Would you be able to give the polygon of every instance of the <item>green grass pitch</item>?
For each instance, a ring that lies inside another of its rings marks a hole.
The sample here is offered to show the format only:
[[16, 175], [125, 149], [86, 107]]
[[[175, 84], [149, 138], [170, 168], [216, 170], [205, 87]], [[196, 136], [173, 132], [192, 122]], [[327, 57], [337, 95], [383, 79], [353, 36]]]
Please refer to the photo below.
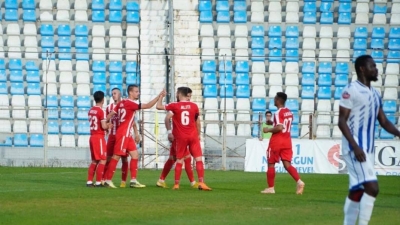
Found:
[[[325, 225], [342, 224], [343, 215], [342, 210], [347, 191], [348, 175], [301, 174], [302, 178], [306, 183], [304, 195], [299, 196], [295, 194], [295, 183], [288, 174], [277, 174], [275, 190], [277, 194], [271, 195], [263, 195], [259, 192], [266, 187], [265, 173], [248, 173], [236, 171], [206, 171], [206, 180], [208, 185], [213, 188], [213, 192], [207, 192], [191, 189], [184, 171], [182, 175], [181, 189], [177, 191], [170, 189], [162, 189], [154, 186], [161, 171], [147, 170], [140, 170], [138, 174], [138, 180], [148, 186], [143, 189], [122, 188], [114, 189], [85, 187], [87, 170], [72, 168], [18, 168], [0, 167], [0, 224], [52, 224], [172, 224], [186, 224], [190, 225], [201, 224], [211, 225], [216, 224], [276, 224], [283, 225], [290, 224]], [[377, 199], [370, 224], [400, 225], [400, 177], [387, 177], [379, 176], [380, 193]], [[120, 176], [119, 169], [114, 176], [114, 183], [119, 186]], [[172, 187], [173, 170], [166, 181]]]

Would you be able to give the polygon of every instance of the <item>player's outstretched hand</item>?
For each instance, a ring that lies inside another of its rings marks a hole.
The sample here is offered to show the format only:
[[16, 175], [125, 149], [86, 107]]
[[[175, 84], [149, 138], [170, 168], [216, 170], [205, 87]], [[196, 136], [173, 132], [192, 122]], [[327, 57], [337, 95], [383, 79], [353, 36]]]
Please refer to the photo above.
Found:
[[365, 162], [366, 160], [366, 156], [364, 152], [361, 148], [357, 146], [354, 150], [354, 152], [356, 159], [360, 162]]
[[164, 89], [160, 92], [159, 96], [161, 97], [165, 97], [167, 94], [166, 90]]
[[172, 143], [174, 139], [174, 137], [172, 133], [170, 134], [168, 134], [168, 140]]

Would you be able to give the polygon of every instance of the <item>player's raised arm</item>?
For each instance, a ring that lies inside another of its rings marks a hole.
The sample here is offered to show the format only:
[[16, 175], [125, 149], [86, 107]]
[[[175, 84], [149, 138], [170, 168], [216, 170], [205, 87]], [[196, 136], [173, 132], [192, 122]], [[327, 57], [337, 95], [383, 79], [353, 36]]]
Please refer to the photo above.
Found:
[[162, 90], [158, 96], [149, 102], [147, 103], [142, 103], [141, 106], [142, 109], [148, 109], [153, 107], [157, 102], [161, 100], [161, 102], [163, 98], [166, 94], [166, 91], [164, 90]]
[[171, 120], [173, 116], [173, 113], [169, 112], [166, 114], [166, 115], [164, 120], [166, 129], [168, 130], [166, 131], [170, 131], [171, 129]]
[[[162, 103], [164, 95], [165, 96], [164, 94], [161, 98], [160, 96], [157, 100], [157, 102], [156, 109], [161, 110], [165, 110], [165, 107]], [[161, 93], [160, 95], [161, 96]]]
[[387, 118], [382, 108], [380, 108], [379, 111], [378, 116], [378, 120], [382, 128], [386, 130], [388, 132], [396, 136], [400, 137], [400, 132]]

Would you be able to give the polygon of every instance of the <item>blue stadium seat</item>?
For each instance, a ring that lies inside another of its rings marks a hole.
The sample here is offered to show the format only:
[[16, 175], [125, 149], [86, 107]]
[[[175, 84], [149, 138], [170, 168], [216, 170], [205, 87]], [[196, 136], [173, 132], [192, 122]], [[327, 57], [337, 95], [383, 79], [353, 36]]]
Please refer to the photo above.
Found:
[[352, 9], [351, 3], [341, 2], [339, 2], [339, 13], [351, 13]]
[[217, 86], [215, 85], [203, 85], [204, 88], [203, 93], [203, 97], [206, 98], [216, 98], [217, 96]]
[[58, 107], [58, 99], [56, 95], [47, 95], [46, 99], [48, 100], [44, 100], [43, 104], [44, 106], [45, 108], [47, 103], [47, 107]]
[[315, 73], [316, 69], [315, 71], [315, 62], [303, 62], [302, 71], [302, 73]]
[[385, 38], [385, 28], [383, 27], [374, 27], [372, 31], [372, 36], [370, 37], [374, 38], [378, 38], [382, 39]]
[[286, 41], [286, 43], [285, 48], [288, 49], [298, 49], [299, 47], [299, 41], [297, 37], [292, 37], [288, 38], [287, 36]]
[[85, 25], [76, 25], [75, 28], [75, 36], [88, 36], [88, 27]]
[[338, 24], [343, 25], [350, 25], [351, 23], [351, 13], [339, 13]]
[[54, 48], [54, 40], [53, 36], [45, 36], [41, 38], [41, 43], [39, 44], [43, 47], [48, 48]]
[[299, 60], [299, 56], [298, 49], [287, 49], [286, 52], [286, 62], [298, 62]]
[[96, 92], [97, 91], [102, 91], [105, 95], [106, 93], [106, 85], [100, 84], [95, 84], [97, 85], [93, 85], [92, 94]]
[[30, 134], [30, 147], [43, 147], [44, 145], [44, 139], [43, 134]]
[[10, 70], [9, 73], [10, 74], [9, 77], [10, 81], [13, 82], [23, 82], [23, 77], [22, 70]]
[[377, 63], [383, 63], [384, 61], [384, 55], [383, 51], [377, 50], [373, 50], [371, 53], [371, 57], [373, 57], [374, 61]]
[[[103, 10], [93, 10], [92, 13], [92, 22], [105, 22], [105, 11]], [[129, 17], [129, 12], [127, 12], [127, 22]]]
[[49, 60], [54, 60], [55, 58], [55, 54], [53, 54], [54, 52], [54, 47], [42, 47], [42, 48], [41, 52], [42, 50], [41, 58], [44, 60], [51, 59]]
[[218, 71], [221, 72], [227, 72], [232, 73], [233, 69], [232, 71], [232, 61], [228, 60], [227, 61], [223, 62], [225, 61], [220, 61]]
[[105, 8], [105, 4], [104, 0], [92, 0], [92, 10], [104, 10]]
[[386, 113], [396, 113], [397, 111], [397, 106], [396, 101], [392, 100], [386, 100], [384, 101], [383, 102], [383, 111]]
[[318, 73], [332, 73], [332, 63], [330, 62], [320, 62], [319, 65], [318, 69]]
[[236, 79], [235, 81], [236, 85], [249, 85], [250, 82], [249, 75], [248, 73], [237, 73], [236, 71]]
[[126, 2], [126, 10], [129, 11], [139, 11], [140, 9], [139, 3], [136, 1], [128, 1], [130, 2]]
[[7, 87], [7, 83], [6, 82], [2, 83], [4, 82], [0, 82], [0, 94], [9, 94]]
[[72, 48], [68, 47], [66, 48], [59, 48], [58, 59], [61, 60], [72, 60], [71, 49]]
[[126, 62], [125, 71], [125, 72], [130, 73], [135, 73], [139, 72], [139, 70], [138, 63], [135, 61], [129, 61], [131, 62]]
[[63, 120], [73, 120], [75, 119], [74, 110], [73, 108], [62, 108], [62, 110], [60, 112], [60, 118]]
[[317, 96], [318, 99], [331, 99], [331, 93], [330, 86], [319, 86]]
[[70, 25], [66, 24], [63, 24], [59, 25], [57, 29], [57, 33], [60, 39], [60, 36], [70, 36], [71, 34], [71, 30]]
[[318, 81], [318, 85], [321, 86], [329, 86], [329, 88], [332, 84], [332, 81], [331, 74], [319, 73]]
[[316, 24], [316, 12], [304, 12], [303, 20], [303, 24]]
[[365, 49], [363, 50], [354, 50], [353, 55], [353, 62], [355, 62], [356, 58], [362, 55], [365, 55], [366, 54], [366, 50]]
[[293, 116], [293, 118], [292, 125], [296, 125], [299, 124], [299, 113], [294, 111], [294, 113], [292, 110]]
[[252, 40], [251, 44], [251, 48], [254, 49], [260, 48], [260, 49], [265, 47], [265, 44], [264, 37], [253, 37]]
[[354, 38], [353, 49], [356, 50], [366, 50], [367, 48], [367, 39], [360, 38], [356, 38], [355, 40]]
[[277, 108], [274, 103], [274, 99], [271, 98], [268, 105], [268, 110], [272, 112], [276, 111], [277, 109]]
[[391, 50], [400, 50], [400, 39], [389, 39], [388, 48]]
[[137, 73], [126, 73], [126, 85], [137, 84], [135, 85], [140, 85], [140, 80], [138, 78]]
[[400, 39], [400, 27], [391, 27], [389, 33], [389, 39], [396, 38], [396, 39]]
[[76, 37], [75, 43], [75, 47], [78, 48], [88, 48], [89, 46], [89, 44], [88, 37], [82, 36], [78, 37]]
[[252, 106], [252, 110], [255, 111], [265, 111], [266, 109], [266, 102], [265, 98], [253, 98]]
[[27, 9], [23, 11], [23, 21], [32, 22], [36, 22], [36, 17], [35, 10], [34, 10]]
[[234, 11], [234, 23], [247, 23], [247, 12], [245, 11]]
[[299, 111], [299, 103], [297, 99], [287, 99], [285, 106], [290, 110], [293, 112], [295, 112]]
[[220, 72], [219, 75], [219, 82], [220, 86], [226, 84], [231, 85], [233, 84], [233, 80], [232, 73], [226, 73], [226, 80], [225, 77], [225, 72]]
[[[123, 91], [123, 87], [122, 84], [111, 84], [109, 89], [109, 93], [108, 93], [111, 97], [112, 93], [112, 89], [117, 88], [120, 90], [121, 90], [122, 95], [125, 95], [126, 92]], [[106, 92], [105, 94], [107, 94]]]
[[355, 31], [354, 32], [354, 38], [357, 39], [364, 39], [368, 38], [368, 32], [367, 27], [356, 27]]
[[5, 68], [6, 70], [5, 63], [4, 59], [0, 59], [0, 69], [4, 70]]
[[336, 64], [335, 73], [338, 74], [349, 74], [349, 64], [344, 62], [337, 62]]
[[268, 48], [271, 49], [282, 49], [282, 39], [279, 37], [280, 38], [276, 37], [272, 37], [274, 38], [270, 38], [269, 41]]
[[294, 124], [292, 124], [290, 134], [291, 134], [291, 138], [298, 138], [299, 136], [299, 126]]
[[110, 61], [109, 64], [109, 72], [123, 72], [122, 69], [123, 69], [122, 62], [120, 61]]
[[214, 61], [204, 61], [202, 67], [202, 72], [215, 72], [216, 70], [216, 62]]
[[236, 88], [236, 98], [250, 98], [250, 90], [249, 85], [237, 85]]
[[236, 73], [248, 73], [249, 71], [249, 66], [248, 61], [236, 61], [235, 70]]
[[220, 84], [220, 92], [219, 96], [222, 98], [224, 97], [229, 98], [233, 98], [233, 87], [232, 85], [228, 85]]
[[270, 26], [268, 32], [268, 36], [271, 37], [277, 37], [281, 38], [282, 34], [282, 30], [281, 26], [275, 25], [274, 26]]
[[317, 11], [316, 2], [306, 2], [304, 3], [303, 12], [315, 12]]
[[59, 112], [57, 107], [50, 107], [46, 108], [48, 109], [48, 119], [54, 120], [58, 120], [59, 116]]
[[18, 10], [16, 9], [6, 9], [5, 11], [5, 15], [4, 17], [5, 21], [18, 21]]
[[[216, 11], [229, 11], [229, 4], [228, 0], [220, 0], [216, 2]], [[206, 9], [211, 10], [211, 2], [208, 3], [210, 4], [209, 8]]]
[[71, 96], [61, 95], [60, 104], [60, 105], [63, 109], [64, 107], [67, 108], [73, 108], [74, 106], [74, 101], [73, 96]]
[[320, 5], [320, 12], [330, 12], [334, 11], [332, 9], [332, 3], [330, 2], [326, 2], [322, 1]]
[[83, 108], [90, 108], [91, 106], [90, 97], [88, 96], [78, 96], [77, 99], [77, 107], [78, 109]]
[[381, 129], [380, 134], [379, 138], [380, 137], [382, 139], [393, 139], [394, 137], [395, 136], [391, 134], [386, 131], [387, 130]]
[[270, 50], [269, 57], [269, 61], [271, 62], [278, 61], [276, 62], [281, 62], [282, 60], [282, 50], [280, 49], [272, 49], [274, 50]]
[[110, 0], [109, 9], [110, 10], [118, 10], [122, 11], [123, 7], [122, 2], [122, 0]]
[[36, 5], [35, 7], [35, 0], [23, 0], [22, 2], [22, 6], [24, 10], [29, 9], [35, 9]]
[[58, 121], [50, 121], [52, 120], [48, 121], [48, 134], [59, 134], [59, 126]]
[[252, 113], [252, 122], [256, 124], [257, 127], [259, 125], [257, 124], [260, 119], [260, 115], [261, 116], [261, 120], [264, 121], [265, 121], [265, 110], [261, 111], [257, 111], [253, 110]]
[[129, 23], [139, 24], [138, 23], [140, 22], [140, 18], [139, 13], [138, 11], [127, 11], [126, 21]]
[[7, 82], [7, 78], [6, 71], [4, 70], [0, 70], [0, 82]]
[[265, 35], [264, 27], [260, 25], [254, 25], [253, 27], [252, 25], [251, 33], [251, 37], [264, 37]]
[[297, 38], [299, 37], [299, 33], [298, 26], [287, 26], [286, 29], [286, 35], [287, 39], [288, 37]]
[[200, 14], [199, 21], [202, 23], [212, 23], [213, 21], [212, 11], [210, 10], [206, 11], [201, 11]]
[[121, 23], [123, 18], [122, 14], [122, 10], [110, 10], [109, 13], [109, 22], [116, 23]]
[[252, 129], [252, 137], [258, 137], [259, 135], [259, 126], [258, 125], [254, 125]]
[[335, 87], [334, 98], [335, 100], [339, 100], [342, 94], [343, 88], [345, 87]]
[[24, 91], [24, 87], [23, 83], [20, 83], [15, 82], [11, 83], [10, 93], [13, 95], [21, 95], [25, 94]]
[[27, 134], [14, 134], [14, 146], [17, 147], [28, 147], [28, 141]]
[[211, 11], [212, 9], [212, 2], [210, 1], [205, 0], [207, 1], [199, 1], [198, 5], [198, 9], [200, 12], [205, 11]]
[[254, 61], [263, 61], [264, 63], [265, 59], [265, 50], [262, 48], [258, 48], [260, 49], [252, 49], [252, 55], [251, 60]]
[[348, 83], [348, 74], [336, 74], [334, 84], [334, 86], [346, 86]]
[[314, 99], [314, 95], [315, 91], [314, 86], [302, 86], [301, 94], [301, 98], [304, 99]]
[[95, 72], [106, 72], [106, 65], [104, 61], [93, 61], [92, 64], [92, 71]]
[[217, 14], [217, 22], [220, 23], [229, 23], [230, 21], [230, 16], [229, 11], [218, 11]]
[[209, 72], [207, 73], [203, 73], [203, 85], [211, 84], [214, 85], [218, 82], [217, 81], [216, 74], [214, 73]]
[[9, 59], [9, 64], [8, 69], [11, 70], [22, 70], [22, 63], [21, 59]]
[[119, 73], [109, 73], [109, 83], [112, 84], [122, 85], [123, 82], [122, 73], [118, 72]]
[[395, 51], [389, 50], [387, 57], [387, 62], [390, 63], [400, 63], [400, 51]]
[[27, 94], [30, 95], [41, 95], [41, 92], [40, 83], [28, 83], [27, 86]]
[[76, 60], [87, 61], [89, 60], [89, 49], [87, 48], [76, 48]]
[[[63, 121], [61, 125], [61, 134], [75, 134], [75, 129], [74, 122], [72, 121]], [[82, 124], [80, 122], [78, 126]]]
[[376, 14], [386, 14], [387, 10], [387, 8], [386, 4], [384, 5], [374, 4], [373, 13]]
[[71, 40], [70, 36], [59, 36], [58, 39], [58, 47], [61, 48], [70, 48], [71, 46]]
[[314, 85], [315, 81], [315, 77], [314, 73], [304, 73], [302, 74], [301, 85], [306, 86], [310, 86]]
[[321, 12], [320, 24], [333, 24], [333, 12], [323, 12], [322, 14]]
[[49, 24], [42, 24], [40, 28], [40, 32], [41, 36], [53, 36], [54, 34], [53, 26]]
[[35, 62], [33, 61], [27, 61], [25, 64], [25, 70], [30, 71], [39, 71], [38, 67], [37, 67]]
[[77, 115], [77, 119], [80, 120], [86, 120], [84, 121], [88, 120], [88, 114], [89, 108], [78, 108]]
[[246, 11], [247, 9], [246, 1], [234, 1], [234, 3], [233, 10], [236, 11]]
[[[384, 39], [380, 39], [374, 38], [371, 41], [371, 49], [384, 49]], [[390, 48], [390, 39], [389, 41], [389, 50]]]

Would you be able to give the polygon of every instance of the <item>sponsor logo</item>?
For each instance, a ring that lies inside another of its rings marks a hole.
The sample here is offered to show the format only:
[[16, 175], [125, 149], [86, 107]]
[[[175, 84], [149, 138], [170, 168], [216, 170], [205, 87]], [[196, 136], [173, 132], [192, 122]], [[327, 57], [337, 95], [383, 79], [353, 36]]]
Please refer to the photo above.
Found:
[[329, 150], [327, 154], [328, 162], [337, 168], [338, 168], [340, 174], [341, 173], [345, 173], [346, 164], [340, 155], [340, 144], [334, 144]]
[[344, 91], [342, 95], [343, 99], [349, 99], [350, 98], [350, 94], [346, 91], [345, 92]]

